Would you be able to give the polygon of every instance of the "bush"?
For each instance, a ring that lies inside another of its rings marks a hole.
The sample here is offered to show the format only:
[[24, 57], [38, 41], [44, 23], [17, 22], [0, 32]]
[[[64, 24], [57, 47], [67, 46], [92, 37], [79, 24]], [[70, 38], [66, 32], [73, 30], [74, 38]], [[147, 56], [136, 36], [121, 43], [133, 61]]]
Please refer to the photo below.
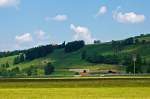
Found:
[[0, 67], [0, 76], [8, 76], [8, 70], [4, 67]]
[[14, 68], [9, 71], [9, 76], [11, 77], [15, 77], [18, 73], [19, 75], [20, 71], [19, 67], [16, 67]]
[[104, 63], [104, 56], [96, 54], [95, 54], [88, 56], [86, 60], [89, 62], [94, 63]]
[[32, 76], [35, 75], [33, 76], [37, 75], [37, 67], [33, 66], [30, 66], [27, 70], [26, 68], [26, 72], [28, 76]]
[[48, 63], [45, 67], [44, 69], [45, 75], [50, 75], [53, 71], [54, 73], [54, 66], [50, 63]]

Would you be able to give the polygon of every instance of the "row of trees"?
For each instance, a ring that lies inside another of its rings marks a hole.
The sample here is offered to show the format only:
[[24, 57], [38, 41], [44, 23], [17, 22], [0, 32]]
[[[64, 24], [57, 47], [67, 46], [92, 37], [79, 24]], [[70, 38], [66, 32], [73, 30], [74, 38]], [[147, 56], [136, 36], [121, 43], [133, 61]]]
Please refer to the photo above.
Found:
[[40, 46], [35, 48], [31, 48], [31, 49], [25, 51], [25, 60], [32, 60], [38, 58], [43, 57], [50, 53], [52, 53], [54, 49], [52, 45], [48, 45], [44, 46]]
[[[147, 65], [150, 65], [150, 63], [147, 62], [146, 59], [141, 56], [142, 55], [136, 54], [136, 56], [131, 54], [132, 55], [126, 55], [122, 56], [118, 55], [103, 55], [96, 53], [92, 53], [88, 54], [87, 51], [83, 51], [81, 54], [81, 58], [91, 63], [98, 64], [112, 64], [121, 65], [125, 66], [127, 74], [128, 73], [133, 73], [134, 71], [134, 65], [136, 65], [135, 68], [136, 73], [140, 73], [145, 72], [150, 73], [150, 66]], [[146, 66], [148, 67], [146, 72], [143, 68], [143, 67], [145, 68]], [[137, 59], [135, 61], [134, 63], [133, 56]]]
[[[9, 52], [6, 54], [9, 55], [8, 53], [11, 53], [12, 55], [15, 54], [20, 54], [18, 55], [14, 58], [14, 60], [13, 64], [15, 65], [21, 63], [25, 61], [30, 61], [35, 59], [38, 58], [44, 57], [49, 54], [53, 52], [55, 48], [56, 49], [59, 49], [64, 48], [64, 51], [68, 53], [68, 52], [72, 52], [77, 50], [83, 47], [84, 47], [85, 43], [84, 41], [72, 41], [74, 42], [70, 42], [66, 44], [65, 43], [64, 41], [62, 44], [58, 45], [51, 45], [41, 46], [33, 48], [26, 50], [19, 51]], [[4, 56], [4, 53], [3, 54]]]
[[6, 64], [0, 64], [0, 67], [7, 68], [11, 67], [10, 66], [8, 62], [4, 63]]
[[114, 55], [104, 55], [106, 56], [99, 54], [93, 53], [89, 55], [86, 54], [86, 51], [83, 51], [81, 55], [81, 58], [86, 60], [87, 61], [91, 63], [100, 64], [119, 64], [120, 60], [120, 58], [118, 56]]
[[9, 69], [5, 67], [2, 67], [1, 65], [0, 70], [0, 76], [5, 77], [15, 77], [18, 73], [19, 75], [20, 71], [19, 67], [14, 67], [16, 68]]
[[85, 45], [84, 41], [73, 41], [75, 42], [70, 42], [66, 44], [65, 43], [64, 41], [62, 44], [58, 45], [51, 45], [41, 46], [33, 48], [26, 50], [23, 51], [23, 53], [21, 53], [15, 57], [13, 64], [15, 65], [21, 63], [25, 61], [29, 61], [39, 58], [44, 57], [49, 54], [53, 52], [55, 48], [56, 49], [59, 49], [64, 48], [65, 52], [72, 52], [77, 50], [81, 48]]
[[24, 62], [26, 57], [25, 58], [25, 54], [22, 53], [20, 54], [14, 58], [13, 64], [16, 65], [14, 64], [18, 64]]
[[[135, 69], [135, 73], [143, 73], [144, 71], [143, 67], [149, 66], [148, 65], [148, 63], [145, 58], [144, 59], [141, 55], [137, 54], [136, 56], [134, 55], [129, 55], [124, 58], [124, 63], [122, 64], [126, 66], [126, 72], [129, 73], [134, 73], [134, 69]], [[150, 73], [148, 71], [148, 68], [147, 71], [144, 72]]]
[[137, 44], [142, 44], [146, 43], [146, 40], [141, 40], [141, 42], [138, 38], [134, 38], [133, 37], [120, 41], [116, 41], [112, 40], [111, 45], [112, 43], [112, 48], [114, 52], [114, 54], [119, 54], [119, 53], [125, 46]]
[[[53, 65], [50, 63], [45, 64], [44, 68], [43, 66], [33, 66], [33, 65], [28, 68], [22, 70], [18, 67], [13, 67], [12, 69], [10, 68], [9, 67], [8, 61], [6, 64], [1, 64], [0, 67], [0, 77], [13, 77], [22, 76], [20, 77], [25, 76], [32, 76], [45, 75], [49, 75], [53, 73], [55, 69]], [[40, 72], [39, 74], [39, 71], [43, 71], [42, 75]]]
[[[8, 62], [4, 63], [6, 64], [0, 64], [0, 75], [3, 76], [8, 75], [7, 69], [10, 67]], [[9, 72], [10, 72], [10, 71], [9, 70]]]
[[61, 43], [63, 44], [57, 45], [51, 45], [41, 46], [37, 47], [22, 51], [23, 52], [18, 54], [20, 55], [18, 55], [14, 58], [14, 62], [13, 63], [15, 64], [13, 65], [21, 63], [25, 61], [29, 61], [34, 59], [43, 57], [53, 52], [54, 49], [58, 49], [65, 48], [65, 42]]
[[113, 45], [117, 45], [115, 44], [119, 45], [124, 46], [136, 44], [142, 44], [146, 43], [146, 40], [142, 39], [144, 40], [138, 40], [140, 39], [133, 37], [131, 37], [124, 40], [120, 41], [114, 41], [113, 39], [112, 44]]
[[[29, 51], [27, 50], [17, 50], [13, 51], [8, 51], [0, 52], [0, 58], [10, 56], [17, 55], [21, 53], [25, 53]], [[36, 47], [32, 49], [32, 48], [28, 50], [32, 50], [38, 48], [36, 49], [43, 48], [47, 48], [49, 46], [51, 49], [51, 46], [55, 49], [65, 48], [65, 40], [62, 44], [58, 45], [57, 44], [55, 45], [49, 45]]]
[[[64, 48], [64, 51], [68, 53], [69, 52], [71, 52], [76, 51], [85, 46], [85, 42], [82, 40], [80, 41], [76, 41], [70, 42], [66, 44], [65, 43], [64, 41], [62, 44], [58, 45], [51, 45], [41, 46], [34, 48], [32, 48], [28, 50], [24, 51], [24, 53], [25, 55], [22, 54], [18, 56], [16, 60], [20, 61], [19, 62], [23, 60], [31, 60], [42, 57], [46, 56], [48, 54], [52, 53], [54, 49], [57, 49]], [[26, 59], [23, 59], [24, 58]]]
[[14, 51], [10, 52], [12, 51], [0, 52], [0, 58], [10, 56], [16, 55], [20, 53], [24, 52], [24, 50], [17, 50], [15, 51]]
[[[44, 67], [45, 68], [40, 68], [36, 66], [30, 66], [29, 68], [25, 69], [25, 71], [28, 77], [29, 76], [37, 76], [38, 74], [39, 69], [40, 70], [44, 70], [44, 75], [49, 75], [53, 73], [55, 69], [53, 65], [51, 63], [47, 63]], [[42, 66], [41, 65], [41, 67], [42, 67]]]

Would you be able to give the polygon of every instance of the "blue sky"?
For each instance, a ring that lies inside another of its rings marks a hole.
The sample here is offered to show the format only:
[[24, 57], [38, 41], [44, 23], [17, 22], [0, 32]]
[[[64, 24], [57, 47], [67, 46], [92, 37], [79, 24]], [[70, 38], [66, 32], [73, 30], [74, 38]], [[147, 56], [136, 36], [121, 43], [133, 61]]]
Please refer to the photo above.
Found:
[[64, 41], [81, 40], [85, 40], [86, 44], [91, 43], [96, 39], [103, 41], [107, 41], [123, 39], [132, 36], [138, 35], [142, 33], [150, 33], [150, 15], [149, 8], [150, 0], [0, 0], [0, 35], [1, 33], [0, 40], [0, 51], [8, 50], [23, 49], [29, 48], [35, 46], [52, 43], [60, 43]]

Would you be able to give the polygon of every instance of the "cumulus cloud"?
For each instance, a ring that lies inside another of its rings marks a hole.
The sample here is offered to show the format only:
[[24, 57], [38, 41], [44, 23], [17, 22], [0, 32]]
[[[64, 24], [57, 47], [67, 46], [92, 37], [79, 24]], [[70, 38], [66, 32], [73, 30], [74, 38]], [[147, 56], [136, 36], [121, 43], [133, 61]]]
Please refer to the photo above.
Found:
[[54, 41], [52, 37], [47, 33], [41, 29], [39, 30], [37, 30], [31, 33], [23, 33], [25, 34], [15, 36], [15, 40], [16, 42], [14, 47], [16, 48], [14, 49], [25, 49], [38, 46], [48, 44], [53, 41]]
[[51, 34], [44, 31], [45, 30], [39, 29], [41, 30], [36, 30], [34, 33], [34, 38], [33, 36], [34, 40], [33, 42], [35, 46], [43, 45], [48, 44], [51, 42], [51, 44], [53, 40], [54, 41], [53, 37], [50, 35]]
[[35, 32], [35, 34], [37, 38], [37, 39], [41, 40], [45, 39], [45, 37], [46, 33], [42, 30], [39, 30]]
[[[57, 15], [51, 19], [54, 19], [52, 20], [59, 21], [65, 21], [69, 18], [68, 17], [67, 15]], [[47, 19], [49, 19], [48, 16]]]
[[93, 37], [92, 39], [91, 33], [88, 28], [79, 26], [76, 27], [74, 24], [71, 24], [70, 27], [75, 33], [74, 38], [74, 40], [83, 40], [87, 43], [90, 44], [88, 43], [93, 43], [94, 39]]
[[33, 39], [31, 34], [30, 33], [26, 33], [22, 35], [17, 35], [15, 38], [18, 43], [31, 42]]
[[132, 24], [136, 23], [140, 23], [145, 21], [146, 17], [144, 15], [135, 13], [135, 12], [124, 13], [120, 12], [114, 12], [113, 14], [113, 18], [117, 21], [121, 23], [132, 23]]
[[17, 7], [20, 2], [20, 0], [0, 0], [0, 7]]
[[105, 6], [101, 6], [99, 9], [99, 10], [96, 15], [97, 16], [107, 13], [107, 7]]

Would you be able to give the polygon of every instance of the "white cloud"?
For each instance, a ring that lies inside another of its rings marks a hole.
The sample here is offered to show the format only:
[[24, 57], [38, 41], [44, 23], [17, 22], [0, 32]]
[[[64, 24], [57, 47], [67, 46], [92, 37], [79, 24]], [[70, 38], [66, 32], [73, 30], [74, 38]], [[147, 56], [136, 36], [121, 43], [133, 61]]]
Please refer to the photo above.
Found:
[[121, 23], [132, 23], [132, 24], [136, 23], [140, 23], [145, 21], [146, 19], [146, 17], [144, 15], [135, 13], [135, 12], [124, 13], [120, 12], [114, 12], [113, 14], [113, 18], [117, 21]]
[[45, 38], [45, 34], [46, 34], [43, 30], [39, 30], [35, 32], [35, 33], [37, 37], [37, 39], [42, 40]]
[[91, 33], [88, 28], [79, 26], [76, 27], [74, 24], [71, 24], [70, 27], [75, 33], [74, 38], [74, 40], [83, 40], [87, 43], [90, 44], [88, 43], [93, 43], [94, 39], [93, 37], [92, 39]]
[[20, 0], [0, 0], [0, 7], [17, 7], [17, 6], [20, 2]]
[[[65, 21], [69, 18], [68, 17], [67, 15], [57, 15], [51, 19], [53, 19], [53, 20], [58, 21]], [[47, 17], [46, 19], [49, 20], [50, 18]]]
[[33, 39], [30, 33], [25, 33], [25, 34], [17, 36], [15, 38], [18, 43], [31, 42]]
[[25, 49], [38, 46], [41, 45], [50, 44], [50, 41], [51, 43], [53, 39], [52, 39], [50, 35], [47, 34], [49, 33], [47, 33], [41, 29], [39, 30], [37, 30], [32, 33], [32, 36], [31, 33], [26, 33], [21, 35], [17, 35], [15, 38], [16, 43], [15, 46], [16, 49]]
[[99, 9], [99, 10], [96, 15], [97, 16], [107, 13], [107, 7], [105, 6], [101, 6]]
[[35, 46], [48, 44], [53, 41], [53, 39], [51, 35], [50, 34], [50, 33], [45, 32], [45, 31], [41, 29], [34, 32], [34, 42], [33, 42]]

